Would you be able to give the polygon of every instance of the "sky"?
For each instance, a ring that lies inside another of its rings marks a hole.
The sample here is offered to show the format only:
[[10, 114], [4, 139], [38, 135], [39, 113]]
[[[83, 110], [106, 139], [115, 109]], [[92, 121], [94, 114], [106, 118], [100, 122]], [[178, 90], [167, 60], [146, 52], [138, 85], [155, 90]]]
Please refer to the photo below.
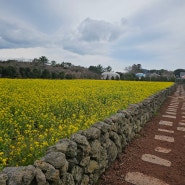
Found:
[[100, 64], [104, 67], [111, 66], [114, 72], [124, 72], [125, 68], [134, 64], [141, 64], [143, 69], [159, 69], [174, 70], [180, 68], [185, 68], [185, 8], [185, 0], [32, 0], [28, 1], [22, 0], [0, 0], [0, 60], [14, 59], [30, 61], [41, 56], [46, 56], [50, 61], [54, 60], [58, 63], [69, 62], [75, 65], [87, 67], [92, 66], [96, 66]]

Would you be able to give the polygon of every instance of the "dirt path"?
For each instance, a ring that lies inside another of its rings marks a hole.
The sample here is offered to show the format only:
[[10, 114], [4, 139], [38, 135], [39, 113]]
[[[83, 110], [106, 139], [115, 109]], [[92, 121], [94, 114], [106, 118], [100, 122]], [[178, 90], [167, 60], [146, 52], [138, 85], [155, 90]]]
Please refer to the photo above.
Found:
[[141, 133], [141, 137], [134, 139], [126, 149], [125, 153], [121, 154], [117, 160], [106, 171], [101, 177], [100, 180], [99, 185], [166, 185], [185, 185], [185, 90], [182, 85], [179, 85], [175, 93], [167, 99], [161, 108], [156, 116], [152, 118], [150, 122], [148, 122], [144, 128]]

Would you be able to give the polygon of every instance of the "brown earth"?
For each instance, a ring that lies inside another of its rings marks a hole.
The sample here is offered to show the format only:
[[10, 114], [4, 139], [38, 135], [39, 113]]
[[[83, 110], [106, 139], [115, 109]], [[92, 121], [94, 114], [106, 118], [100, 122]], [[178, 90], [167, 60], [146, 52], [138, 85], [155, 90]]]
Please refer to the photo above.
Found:
[[[125, 181], [125, 177], [128, 172], [139, 172], [149, 176], [154, 177], [161, 180], [170, 185], [185, 185], [185, 132], [176, 130], [179, 125], [179, 121], [185, 123], [185, 118], [182, 117], [185, 116], [185, 110], [181, 108], [185, 105], [185, 96], [177, 98], [179, 103], [177, 110], [176, 119], [169, 118], [165, 118], [161, 115], [166, 115], [168, 107], [174, 99], [174, 94], [168, 97], [158, 112], [146, 125], [142, 130], [139, 137], [135, 138], [126, 148], [125, 150], [116, 160], [106, 171], [100, 178], [99, 185], [129, 185], [133, 184]], [[151, 163], [141, 160], [141, 156], [144, 154], [150, 154], [155, 155], [162, 158], [171, 161], [171, 166], [169, 167], [163, 166], [156, 164]], [[175, 142], [167, 142], [154, 139], [155, 135], [162, 135], [174, 137]], [[162, 153], [155, 151], [155, 147], [162, 147], [171, 149], [172, 151], [168, 153]], [[160, 120], [173, 121], [173, 126], [169, 128], [169, 126], [159, 125]], [[175, 133], [165, 133], [157, 130], [160, 129], [164, 129], [173, 130]]]

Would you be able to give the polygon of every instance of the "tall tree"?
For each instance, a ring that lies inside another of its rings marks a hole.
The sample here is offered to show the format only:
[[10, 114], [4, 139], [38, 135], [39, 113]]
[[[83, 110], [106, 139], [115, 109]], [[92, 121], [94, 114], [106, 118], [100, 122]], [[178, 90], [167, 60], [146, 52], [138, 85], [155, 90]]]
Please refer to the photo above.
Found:
[[52, 60], [51, 63], [52, 66], [56, 66], [56, 61]]
[[107, 72], [111, 72], [112, 71], [112, 67], [110, 66], [107, 67], [103, 69], [105, 70], [103, 71]]
[[32, 63], [36, 66], [38, 66], [40, 62], [40, 60], [36, 58], [35, 57], [32, 61]]
[[105, 71], [104, 70], [103, 66], [99, 64], [100, 65], [94, 66], [90, 66], [88, 69], [96, 73], [100, 74]]
[[137, 73], [142, 72], [142, 68], [141, 64], [136, 64], [132, 65], [132, 71], [133, 73]]
[[125, 70], [127, 73], [131, 73], [132, 69], [132, 66], [127, 66], [129, 67], [125, 67]]
[[125, 67], [125, 71], [127, 71], [129, 73], [138, 73], [142, 72], [142, 68], [141, 64], [134, 64], [131, 66]]
[[39, 61], [43, 66], [49, 62], [49, 61], [45, 56], [41, 56], [39, 59]]

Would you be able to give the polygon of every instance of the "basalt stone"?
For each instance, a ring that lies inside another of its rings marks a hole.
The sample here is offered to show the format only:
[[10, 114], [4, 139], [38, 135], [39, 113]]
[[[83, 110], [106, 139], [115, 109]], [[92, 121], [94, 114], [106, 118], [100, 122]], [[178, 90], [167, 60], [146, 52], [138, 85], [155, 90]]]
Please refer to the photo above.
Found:
[[119, 129], [117, 133], [120, 135], [124, 135], [123, 134], [127, 136], [128, 134], [129, 127], [129, 123], [127, 124], [126, 124], [122, 127]]
[[42, 161], [44, 161], [52, 165], [56, 168], [59, 169], [65, 165], [66, 165], [66, 159], [65, 154], [64, 154], [60, 152], [49, 152], [51, 153], [47, 153], [42, 159]]
[[135, 104], [130, 104], [128, 108], [128, 110], [132, 112], [132, 115], [137, 115], [139, 111], [137, 110], [139, 110], [139, 106]]
[[100, 150], [100, 156], [101, 156], [99, 160], [98, 161], [100, 171], [102, 168], [103, 170], [104, 171], [108, 166], [108, 156], [106, 148], [103, 148], [103, 146]]
[[64, 165], [58, 170], [60, 170], [60, 174], [66, 173], [67, 172], [69, 167], [69, 163], [68, 160], [66, 160]]
[[46, 178], [44, 174], [40, 168], [36, 168], [35, 172], [36, 176], [36, 180], [38, 185], [47, 185], [47, 183]]
[[88, 175], [84, 175], [81, 182], [81, 185], [89, 185], [89, 176]]
[[112, 120], [111, 117], [109, 118], [107, 118], [103, 121], [106, 123], [110, 126], [110, 130], [113, 131], [117, 132], [119, 128], [119, 124], [115, 122], [115, 124]]
[[61, 185], [75, 185], [75, 182], [72, 174], [68, 173], [66, 173], [62, 176], [62, 180], [63, 184]]
[[69, 139], [63, 139], [61, 140], [55, 145], [51, 147], [50, 146], [47, 152], [48, 153], [49, 153], [53, 151], [54, 152], [61, 152], [65, 154], [67, 156], [65, 157], [70, 157], [72, 158], [76, 156], [77, 154], [77, 144], [73, 141], [72, 141]]
[[76, 156], [77, 154], [77, 144], [69, 139], [62, 139], [64, 140], [60, 140], [60, 142], [58, 142], [55, 146], [57, 150], [58, 151], [64, 153], [65, 153], [66, 157], [70, 157], [72, 158]]
[[104, 123], [110, 124], [113, 123], [111, 119], [109, 118], [105, 118], [104, 121]]
[[124, 135], [120, 135], [121, 142], [122, 148], [122, 150], [126, 147], [128, 143], [127, 142], [126, 136]]
[[80, 164], [80, 163], [83, 159], [85, 157], [89, 156], [89, 153], [84, 152], [84, 149], [80, 148], [77, 149], [77, 154], [76, 159], [78, 164]]
[[17, 185], [19, 184], [30, 185], [33, 180], [35, 176], [35, 167], [31, 165], [30, 165], [26, 167], [9, 167], [5, 168], [2, 172], [7, 174], [8, 176], [8, 184], [11, 185]]
[[[53, 167], [55, 166], [53, 166], [50, 164], [44, 161], [38, 160], [36, 160], [34, 164], [36, 167], [40, 169], [45, 173], [48, 171], [50, 171], [56, 168]], [[66, 173], [68, 169], [69, 164], [70, 163], [66, 160], [63, 166], [61, 166], [59, 170], [60, 172], [60, 174]]]
[[93, 140], [95, 141], [90, 142], [91, 150], [90, 154], [92, 158], [97, 159], [101, 158], [100, 157], [101, 143], [97, 140]]
[[121, 140], [119, 136], [116, 132], [115, 132], [110, 132], [110, 139], [116, 144], [119, 154], [122, 150]]
[[90, 128], [84, 131], [83, 134], [84, 135], [85, 135], [88, 140], [94, 140], [100, 138], [101, 131], [97, 128], [94, 127], [90, 127]]
[[77, 143], [77, 154], [82, 153], [79, 155], [84, 156], [88, 155], [91, 149], [88, 141], [86, 137], [80, 134], [73, 134], [71, 138], [71, 139]]
[[6, 183], [8, 179], [8, 175], [3, 173], [0, 173], [0, 184], [2, 185], [6, 185]]
[[126, 110], [118, 110], [117, 113], [121, 113], [123, 115], [121, 116], [127, 119], [130, 117], [130, 113]]
[[80, 163], [80, 166], [84, 167], [88, 165], [90, 160], [90, 156], [83, 158]]
[[98, 180], [100, 176], [100, 174], [101, 173], [97, 172], [90, 175], [90, 184], [94, 184], [92, 185], [97, 184]]
[[98, 122], [94, 124], [91, 126], [97, 128], [103, 133], [105, 133], [110, 131], [110, 125], [104, 122]]
[[75, 158], [72, 159], [71, 157], [69, 160], [68, 158], [68, 165], [69, 163], [68, 168], [68, 172], [71, 172], [74, 166], [79, 164], [78, 160]]
[[35, 176], [35, 167], [32, 165], [30, 165], [26, 167], [25, 166], [23, 178], [23, 183], [24, 185], [28, 185], [31, 184], [31, 183]]
[[109, 139], [109, 132], [106, 133], [102, 134], [101, 133], [100, 142], [103, 147], [106, 147], [106, 140]]
[[108, 139], [106, 144], [107, 146], [106, 150], [107, 148], [107, 156], [108, 154], [107, 158], [109, 162], [111, 162], [115, 160], [118, 154], [118, 151], [116, 146], [113, 141], [112, 141], [109, 139]]
[[123, 118], [125, 118], [125, 116], [121, 113], [116, 113], [116, 114], [110, 117], [110, 119], [111, 119], [113, 123], [123, 124]]
[[99, 169], [99, 165], [97, 161], [93, 160], [90, 160], [90, 161], [87, 167], [85, 172], [88, 173], [93, 173], [94, 171]]
[[86, 137], [83, 135], [76, 133], [77, 134], [73, 134], [71, 137], [71, 139], [77, 143], [77, 144], [87, 146], [89, 145], [89, 143]]
[[136, 123], [133, 127], [134, 132], [137, 133], [141, 130], [142, 127], [139, 125], [141, 125], [141, 121], [140, 120], [136, 120], [135, 123]]
[[23, 171], [22, 167], [8, 167], [4, 169], [3, 172], [7, 173], [8, 177], [8, 181], [9, 185], [15, 185], [19, 184], [21, 185], [22, 183]]
[[71, 172], [71, 173], [73, 176], [73, 178], [76, 183], [76, 184], [80, 184], [81, 180], [82, 180], [83, 170], [80, 166], [76, 165], [77, 166], [74, 166]]
[[[54, 168], [55, 167], [50, 164], [46, 162], [37, 160], [37, 162], [36, 160], [34, 164], [37, 168], [41, 169], [44, 174], [46, 178], [46, 179], [51, 181], [56, 182], [60, 180], [60, 171]], [[39, 172], [37, 169], [38, 173], [39, 173]]]
[[50, 168], [55, 168], [50, 164], [48, 163], [40, 160], [36, 160], [34, 163], [35, 166], [40, 169], [44, 172], [45, 172]]

